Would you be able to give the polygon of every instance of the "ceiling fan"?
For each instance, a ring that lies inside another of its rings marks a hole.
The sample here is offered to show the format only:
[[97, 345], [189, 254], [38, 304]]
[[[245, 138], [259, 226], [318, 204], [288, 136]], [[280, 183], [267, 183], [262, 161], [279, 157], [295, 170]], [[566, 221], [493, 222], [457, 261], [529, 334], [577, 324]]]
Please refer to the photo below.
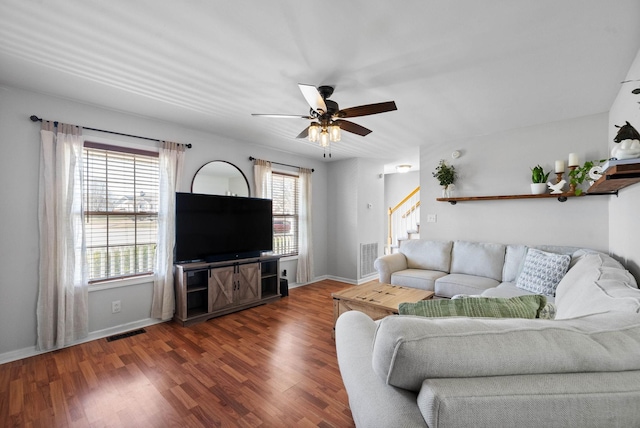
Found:
[[300, 133], [296, 138], [308, 138], [313, 142], [320, 142], [320, 146], [327, 147], [330, 142], [340, 141], [340, 131], [342, 130], [366, 137], [372, 131], [360, 125], [343, 119], [382, 113], [397, 110], [395, 102], [391, 101], [358, 106], [344, 109], [340, 109], [337, 102], [329, 99], [335, 89], [331, 86], [323, 86], [317, 87], [305, 84], [297, 84], [310, 107], [309, 115], [261, 114], [251, 114], [255, 116], [282, 118], [299, 118], [312, 120], [311, 124]]

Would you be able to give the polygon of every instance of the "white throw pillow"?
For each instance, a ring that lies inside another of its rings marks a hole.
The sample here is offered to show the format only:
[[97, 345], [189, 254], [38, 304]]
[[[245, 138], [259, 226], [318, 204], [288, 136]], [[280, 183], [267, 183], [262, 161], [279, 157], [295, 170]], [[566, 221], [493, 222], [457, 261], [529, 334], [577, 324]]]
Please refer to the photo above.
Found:
[[572, 258], [568, 255], [551, 253], [539, 250], [533, 248], [529, 248], [526, 255], [522, 270], [516, 281], [516, 286], [520, 288], [537, 294], [541, 294], [549, 296], [554, 296], [556, 288], [566, 273]]

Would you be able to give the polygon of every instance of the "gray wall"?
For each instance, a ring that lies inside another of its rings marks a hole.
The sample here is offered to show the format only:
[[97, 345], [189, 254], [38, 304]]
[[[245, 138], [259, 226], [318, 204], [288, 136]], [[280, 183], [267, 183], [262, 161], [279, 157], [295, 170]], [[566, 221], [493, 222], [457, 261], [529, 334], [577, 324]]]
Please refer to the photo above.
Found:
[[[506, 243], [547, 244], [584, 246], [606, 251], [608, 247], [609, 202], [612, 196], [588, 196], [570, 199], [562, 204], [555, 199], [502, 200], [461, 202], [456, 205], [435, 201], [441, 194], [441, 189], [432, 174], [440, 159], [445, 159], [456, 167], [460, 177], [456, 183], [456, 196], [530, 194], [530, 168], [539, 163], [546, 169], [552, 170], [556, 159], [567, 159], [570, 152], [577, 152], [581, 160], [606, 158], [607, 113], [520, 129], [442, 144], [429, 144], [421, 146], [421, 237], [432, 239], [460, 239]], [[426, 223], [427, 214], [437, 214], [437, 223]], [[463, 155], [454, 161], [450, 153], [458, 149]]]
[[417, 187], [420, 186], [420, 170], [406, 173], [397, 173], [385, 175], [384, 179], [385, 209], [393, 208], [396, 205], [407, 195]]
[[384, 206], [385, 210], [384, 223], [384, 244], [386, 245], [388, 237], [388, 231], [389, 223], [387, 214], [389, 209], [394, 207], [405, 197], [417, 187], [420, 186], [420, 170], [404, 173], [398, 173], [388, 174], [384, 176]]
[[[610, 214], [609, 223], [609, 244], [611, 253], [628, 267], [638, 281], [640, 278], [640, 184], [635, 184], [620, 191], [618, 197], [611, 197], [609, 205]], [[635, 81], [621, 85], [619, 93], [610, 111], [607, 142], [609, 151], [614, 146], [613, 139], [617, 131], [614, 125], [622, 125], [628, 121], [640, 132], [640, 110], [639, 105], [640, 95], [631, 94], [632, 90], [640, 87], [640, 82]], [[631, 68], [625, 80], [640, 79], [640, 51], [639, 51]]]
[[[313, 176], [314, 257], [315, 277], [323, 277], [328, 274], [326, 229], [327, 183], [326, 164], [317, 159], [303, 158], [271, 150], [244, 142], [225, 139], [210, 133], [184, 128], [171, 123], [161, 122], [18, 89], [0, 86], [0, 125], [3, 130], [0, 142], [4, 154], [0, 158], [0, 176], [4, 184], [0, 186], [1, 208], [0, 270], [2, 274], [0, 284], [0, 361], [13, 359], [33, 352], [36, 339], [36, 310], [38, 279], [38, 224], [37, 220], [39, 163], [39, 125], [30, 121], [29, 116], [33, 114], [47, 119], [132, 134], [193, 144], [193, 148], [187, 152], [180, 191], [189, 191], [193, 175], [207, 160], [222, 159], [237, 165], [246, 175], [253, 190], [253, 171], [249, 156], [287, 163], [315, 169]], [[149, 324], [152, 285], [148, 282], [129, 285], [125, 282], [122, 287], [94, 290], [89, 293], [90, 338], [128, 329], [138, 324]], [[103, 141], [108, 140], [126, 141], [140, 146], [156, 145], [151, 142], [85, 131], [85, 135], [94, 134]], [[289, 279], [295, 279], [296, 260], [282, 262]], [[121, 300], [122, 312], [111, 315], [112, 300]]]
[[332, 196], [328, 200], [327, 220], [328, 256], [328, 270], [335, 279], [350, 279], [354, 280], [357, 276], [355, 269], [357, 261], [357, 247], [358, 231], [357, 206], [358, 158], [333, 162], [328, 165], [328, 183], [327, 187]]
[[384, 243], [384, 181], [383, 176], [384, 162], [367, 159], [350, 159], [330, 163], [328, 170], [328, 188], [331, 193], [328, 199], [329, 203], [327, 237], [328, 235], [328, 270], [332, 278], [352, 283], [358, 283], [367, 278], [360, 273], [360, 244], [378, 243], [379, 254], [381, 254]]
[[[360, 245], [365, 244], [378, 243], [378, 256], [383, 254], [385, 240], [385, 232], [384, 179], [383, 173], [384, 169], [384, 162], [378, 160], [360, 159], [359, 164], [358, 189], [356, 193], [357, 197], [357, 211], [358, 235], [356, 244], [357, 264], [357, 278], [359, 282], [368, 279], [373, 279], [371, 274], [368, 275], [360, 271], [361, 263], [361, 257]], [[377, 273], [372, 276], [377, 279]]]
[[[194, 148], [188, 151], [181, 190], [188, 191], [194, 172], [208, 160], [221, 159], [234, 163], [246, 174], [253, 189], [251, 156], [313, 168], [314, 265], [316, 278], [333, 277], [351, 282], [362, 280], [359, 270], [359, 244], [378, 241], [381, 252], [385, 239], [385, 219], [389, 201], [385, 199], [385, 180], [381, 179], [382, 165], [378, 161], [355, 159], [326, 163], [319, 160], [299, 157], [204, 132], [13, 88], [0, 87], [0, 125], [3, 130], [0, 142], [3, 152], [0, 162], [1, 229], [0, 258], [0, 362], [19, 357], [34, 350], [36, 325], [38, 242], [37, 212], [39, 156], [39, 125], [28, 121], [31, 114], [58, 121], [193, 144]], [[624, 85], [609, 114], [605, 113], [491, 135], [443, 143], [428, 142], [421, 147], [419, 182], [421, 186], [421, 237], [432, 239], [461, 239], [510, 243], [577, 245], [611, 252], [630, 266], [637, 278], [640, 273], [640, 247], [637, 214], [640, 209], [640, 184], [619, 192], [621, 196], [595, 196], [576, 198], [560, 203], [554, 199], [472, 202], [455, 205], [434, 201], [442, 193], [431, 173], [440, 159], [450, 160], [460, 172], [456, 193], [462, 195], [529, 194], [530, 168], [538, 163], [551, 170], [556, 159], [567, 159], [569, 152], [577, 152], [582, 160], [608, 157], [614, 125], [628, 120], [640, 130], [640, 116], [636, 96], [630, 95], [631, 87]], [[151, 283], [145, 283], [90, 292], [90, 330], [94, 336], [113, 330], [124, 330], [137, 323], [149, 323]], [[296, 260], [282, 262], [290, 280], [295, 278]], [[122, 313], [110, 314], [111, 300], [122, 300]], [[640, 61], [637, 57], [629, 74], [630, 79], [640, 74]], [[427, 214], [437, 214], [437, 223], [426, 223]], [[460, 150], [463, 156], [453, 161], [450, 156], [453, 150]], [[131, 139], [136, 145], [146, 145], [141, 140]]]

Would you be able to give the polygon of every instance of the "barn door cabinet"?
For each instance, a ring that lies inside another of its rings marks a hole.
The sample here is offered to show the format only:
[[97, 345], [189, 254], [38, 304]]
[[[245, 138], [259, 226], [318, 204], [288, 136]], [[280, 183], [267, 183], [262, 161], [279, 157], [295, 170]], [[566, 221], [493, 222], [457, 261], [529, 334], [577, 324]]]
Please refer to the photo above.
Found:
[[223, 262], [176, 264], [174, 268], [175, 281], [176, 308], [174, 319], [184, 325], [188, 325], [240, 310], [271, 302], [280, 298], [279, 281], [279, 258], [274, 256], [264, 257]]

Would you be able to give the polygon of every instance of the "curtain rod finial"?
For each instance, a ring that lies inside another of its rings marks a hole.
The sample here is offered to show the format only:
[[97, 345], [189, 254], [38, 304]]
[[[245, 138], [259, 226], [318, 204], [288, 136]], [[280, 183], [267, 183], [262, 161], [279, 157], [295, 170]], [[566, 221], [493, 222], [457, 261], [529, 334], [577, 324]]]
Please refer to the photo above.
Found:
[[37, 117], [36, 115], [31, 115], [30, 118], [31, 121], [34, 122], [38, 122], [38, 121], [42, 122], [42, 119]]

